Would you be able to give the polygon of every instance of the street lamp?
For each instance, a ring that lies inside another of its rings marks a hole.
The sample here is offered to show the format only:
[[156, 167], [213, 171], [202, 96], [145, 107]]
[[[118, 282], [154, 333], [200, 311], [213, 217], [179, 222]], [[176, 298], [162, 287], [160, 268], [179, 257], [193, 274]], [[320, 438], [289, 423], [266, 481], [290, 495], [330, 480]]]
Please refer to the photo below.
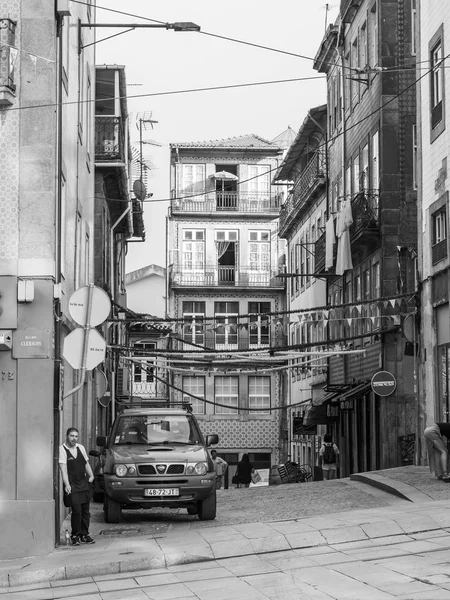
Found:
[[[79, 23], [79, 53], [85, 48], [119, 35], [138, 28], [163, 28], [167, 30], [171, 29], [177, 32], [198, 32], [202, 29], [200, 26], [192, 22], [176, 22], [172, 23]], [[86, 45], [82, 45], [81, 28], [129, 28], [125, 31], [96, 41]]]

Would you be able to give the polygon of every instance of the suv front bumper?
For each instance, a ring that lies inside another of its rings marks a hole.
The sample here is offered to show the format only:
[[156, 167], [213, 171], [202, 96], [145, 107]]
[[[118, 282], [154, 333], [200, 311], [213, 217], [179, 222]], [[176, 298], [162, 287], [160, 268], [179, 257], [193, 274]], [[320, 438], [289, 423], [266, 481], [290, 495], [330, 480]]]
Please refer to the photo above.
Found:
[[[215, 489], [215, 473], [208, 473], [204, 476], [174, 477], [165, 477], [163, 481], [158, 477], [140, 477], [136, 478], [126, 477], [121, 478], [110, 474], [104, 474], [105, 492], [112, 500], [123, 505], [171, 506], [176, 507], [194, 504], [211, 496]], [[180, 491], [178, 495], [163, 495], [145, 496], [145, 489], [157, 490], [162, 489], [176, 489]]]

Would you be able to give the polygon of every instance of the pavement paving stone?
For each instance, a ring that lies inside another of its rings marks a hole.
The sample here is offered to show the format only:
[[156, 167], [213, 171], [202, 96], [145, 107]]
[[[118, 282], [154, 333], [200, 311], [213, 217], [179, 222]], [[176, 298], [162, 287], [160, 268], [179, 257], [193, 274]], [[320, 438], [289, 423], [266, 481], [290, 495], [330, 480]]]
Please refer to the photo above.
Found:
[[177, 579], [181, 582], [184, 583], [189, 581], [193, 581], [223, 578], [229, 577], [230, 571], [214, 562], [215, 568], [208, 569], [201, 572], [195, 571], [179, 573], [176, 574]]
[[288, 551], [286, 552], [280, 552], [272, 554], [262, 555], [261, 558], [268, 563], [282, 571], [300, 568], [315, 567], [316, 563], [310, 557], [301, 556], [294, 551]]
[[311, 569], [302, 569], [293, 571], [294, 577], [308, 584], [338, 600], [393, 600], [391, 595], [372, 588], [365, 584], [346, 576], [339, 572], [318, 566]]
[[[82, 578], [66, 580], [60, 580], [56, 581], [46, 582], [51, 588], [56, 588], [75, 585], [80, 584], [90, 583], [94, 582], [94, 577], [84, 577]], [[34, 589], [37, 584], [33, 584], [32, 588]], [[17, 590], [16, 586], [13, 590]]]
[[113, 590], [126, 589], [139, 588], [138, 582], [133, 578], [127, 577], [127, 578], [105, 581], [100, 581], [96, 582], [97, 588], [100, 592], [104, 592]]
[[273, 573], [278, 570], [276, 566], [270, 564], [257, 555], [247, 556], [244, 562], [241, 557], [237, 557], [222, 559], [217, 561], [217, 564], [238, 577], [246, 575]]
[[404, 516], [400, 516], [395, 518], [395, 522], [402, 528], [405, 533], [413, 533], [423, 531], [429, 531], [435, 529], [439, 529], [440, 527], [435, 520], [430, 517], [426, 515], [406, 515]]
[[[151, 587], [147, 587], [143, 588], [145, 595], [146, 600], [150, 599], [153, 600], [179, 600], [195, 598], [195, 594], [188, 589], [185, 585], [181, 584], [174, 584], [168, 586], [164, 588], [156, 587], [158, 588]], [[124, 600], [123, 598], [119, 600]], [[128, 598], [125, 600], [129, 600]]]
[[401, 535], [394, 536], [390, 536], [375, 538], [377, 543], [379, 546], [388, 545], [395, 545], [395, 544], [409, 541], [414, 538], [411, 536], [405, 534], [401, 534]]
[[213, 598], [216, 600], [230, 600], [230, 598], [236, 598], [248, 600], [266, 599], [266, 597], [256, 589], [250, 585], [243, 579], [221, 579], [202, 581], [186, 582], [185, 586], [201, 600], [209, 600]]
[[214, 558], [222, 558], [234, 556], [239, 555], [247, 555], [253, 553], [253, 548], [249, 540], [243, 539], [236, 539], [235, 541], [217, 542], [211, 542], [211, 548]]
[[402, 556], [376, 559], [376, 563], [392, 570], [415, 578], [424, 579], [437, 574], [450, 573], [450, 565], [445, 566], [445, 564], [439, 564], [430, 560], [429, 555], [425, 556], [414, 556], [409, 554], [406, 556]]
[[257, 553], [274, 552], [285, 550], [290, 550], [291, 546], [288, 540], [283, 536], [274, 536], [270, 537], [265, 537], [257, 539], [250, 539], [249, 541], [253, 549], [253, 551]]
[[429, 552], [438, 551], [438, 547], [435, 543], [422, 540], [418, 540], [414, 541], [410, 541], [398, 544], [393, 545], [392, 548], [401, 550], [405, 550], [411, 553], [422, 553]]
[[[197, 571], [202, 571], [217, 567], [215, 561], [208, 561], [206, 562], [199, 562], [191, 564], [180, 564], [171, 566], [166, 569], [166, 572], [170, 572], [175, 573], [188, 571], [190, 572], [194, 570]], [[239, 556], [236, 560], [243, 561]]]
[[409, 593], [406, 595], [399, 596], [403, 600], [449, 600], [449, 592], [446, 590], [440, 590], [436, 588], [432, 590], [427, 592], [424, 591], [415, 593]]
[[313, 556], [311, 558], [317, 565], [322, 566], [329, 566], [349, 562], [354, 562], [355, 558], [340, 552], [336, 552], [332, 554], [328, 554]]
[[[134, 590], [127, 590], [126, 600], [148, 600], [149, 597], [144, 590], [140, 589]], [[100, 596], [102, 600], [124, 600], [124, 594], [123, 590], [117, 590], [115, 591], [103, 592]], [[79, 600], [85, 600], [84, 598]]]
[[438, 585], [441, 584], [450, 584], [450, 576], [445, 574], [440, 574], [442, 575], [433, 575], [426, 580], [430, 583]]
[[92, 581], [92, 583], [77, 584], [72, 586], [66, 586], [55, 589], [52, 588], [53, 598], [81, 598], [84, 594], [93, 593], [98, 593], [99, 589], [96, 583]]
[[378, 520], [368, 523], [361, 523], [360, 526], [365, 533], [368, 537], [373, 538], [383, 537], [391, 535], [397, 535], [403, 533], [403, 531], [397, 523], [393, 521], [387, 521]]
[[328, 529], [322, 530], [322, 534], [325, 538], [327, 543], [331, 544], [331, 545], [344, 542], [363, 540], [367, 540], [368, 538], [365, 532], [358, 526], [351, 526], [337, 529]]
[[326, 539], [320, 531], [313, 531], [309, 531], [297, 533], [286, 534], [286, 539], [292, 549], [295, 549], [312, 546], [325, 545], [326, 543]]
[[[168, 572], [164, 567], [163, 569], [153, 569], [122, 573], [114, 574], [107, 574], [94, 576], [92, 579], [97, 582], [104, 581], [124, 579], [130, 577], [141, 576], [149, 574], [156, 574]], [[70, 584], [70, 580], [64, 583]]]
[[168, 573], [156, 575], [147, 575], [142, 577], [138, 576], [135, 577], [136, 582], [142, 587], [151, 586], [149, 587], [161, 586], [169, 584], [178, 583], [179, 581], [177, 574], [172, 573], [168, 572]]
[[333, 566], [333, 570], [341, 573], [358, 581], [378, 588], [381, 584], [384, 587], [397, 584], [407, 585], [415, 580], [411, 577], [392, 571], [388, 568], [362, 561], [355, 560], [350, 563], [342, 564]]
[[410, 556], [410, 553], [404, 550], [398, 550], [390, 546], [385, 546], [381, 547], [368, 548], [364, 550], [350, 550], [345, 553], [354, 558], [367, 561], [368, 560], [381, 560], [393, 558], [397, 558], [405, 556]]
[[373, 540], [366, 538], [366, 539], [354, 541], [344, 542], [339, 542], [335, 544], [330, 544], [330, 547], [334, 548], [338, 551], [342, 552], [350, 550], [367, 549], [365, 548], [379, 547], [380, 544]]
[[428, 593], [432, 590], [440, 590], [439, 586], [435, 587], [425, 582], [415, 580], [411, 580], [410, 582], [405, 584], [401, 583], [401, 584], [390, 583], [385, 590], [384, 585], [385, 584], [380, 582], [377, 587], [380, 589], [392, 594], [396, 597], [400, 598], [404, 600], [404, 596], [408, 596], [412, 594]]
[[248, 584], [264, 593], [268, 597], [275, 600], [285, 599], [294, 600], [330, 600], [331, 596], [317, 590], [313, 587], [298, 580], [290, 573], [285, 573], [280, 572], [272, 574], [250, 575], [243, 578]]
[[308, 523], [301, 521], [285, 521], [281, 522], [273, 522], [269, 525], [277, 532], [284, 534], [293, 533], [301, 533], [306, 532], [317, 531], [317, 528]]

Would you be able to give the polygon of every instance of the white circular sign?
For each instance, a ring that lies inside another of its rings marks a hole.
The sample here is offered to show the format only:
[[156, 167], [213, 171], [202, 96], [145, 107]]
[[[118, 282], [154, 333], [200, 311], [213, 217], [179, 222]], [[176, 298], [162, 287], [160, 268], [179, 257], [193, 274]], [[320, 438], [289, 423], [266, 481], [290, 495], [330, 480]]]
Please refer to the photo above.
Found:
[[[92, 305], [89, 325], [94, 327], [102, 323], [109, 315], [111, 308], [111, 302], [107, 293], [100, 287], [92, 286]], [[69, 312], [74, 321], [78, 324], [84, 326], [87, 324], [87, 310], [88, 304], [89, 286], [83, 286], [74, 292], [71, 296], [69, 302]]]
[[74, 369], [81, 369], [82, 367], [85, 332], [88, 336], [87, 353], [85, 368], [91, 370], [104, 361], [106, 352], [106, 342], [96, 329], [87, 330], [78, 328], [73, 331], [64, 339], [63, 352], [63, 356]]

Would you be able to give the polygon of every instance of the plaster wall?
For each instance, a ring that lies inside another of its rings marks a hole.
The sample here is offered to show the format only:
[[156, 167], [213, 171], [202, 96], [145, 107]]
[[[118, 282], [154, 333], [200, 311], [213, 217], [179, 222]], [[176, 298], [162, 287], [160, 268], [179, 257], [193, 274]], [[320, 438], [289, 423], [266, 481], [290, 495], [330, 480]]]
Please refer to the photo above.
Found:
[[127, 307], [136, 312], [148, 314], [160, 317], [165, 317], [165, 278], [155, 274], [126, 284], [127, 296]]

